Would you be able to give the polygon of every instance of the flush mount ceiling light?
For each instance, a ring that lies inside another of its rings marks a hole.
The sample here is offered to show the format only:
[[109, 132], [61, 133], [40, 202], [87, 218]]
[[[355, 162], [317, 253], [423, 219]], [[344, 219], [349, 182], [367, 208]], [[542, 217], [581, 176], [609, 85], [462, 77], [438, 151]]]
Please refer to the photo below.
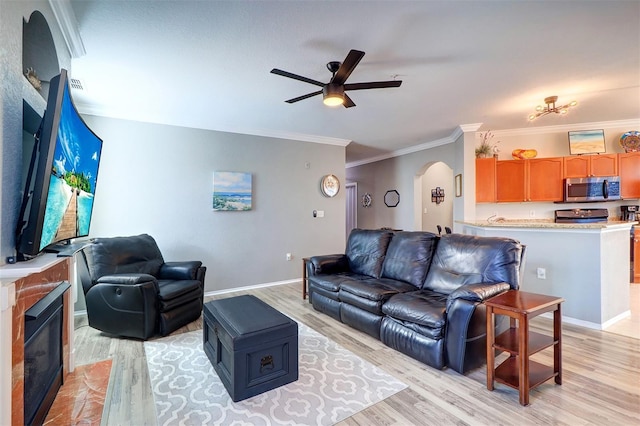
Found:
[[557, 96], [551, 96], [544, 99], [546, 106], [537, 106], [536, 109], [537, 112], [528, 116], [529, 121], [532, 121], [539, 117], [552, 113], [562, 114], [563, 115], [567, 113], [569, 108], [577, 106], [577, 101], [573, 101], [565, 105], [560, 106], [556, 106]]

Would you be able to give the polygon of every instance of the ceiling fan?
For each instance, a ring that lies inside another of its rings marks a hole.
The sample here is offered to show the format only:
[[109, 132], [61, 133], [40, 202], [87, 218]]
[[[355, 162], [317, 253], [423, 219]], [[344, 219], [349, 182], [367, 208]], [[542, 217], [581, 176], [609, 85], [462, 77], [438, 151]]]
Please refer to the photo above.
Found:
[[365, 52], [354, 50], [350, 50], [343, 63], [335, 61], [330, 62], [326, 65], [328, 69], [332, 74], [332, 78], [328, 83], [324, 83], [292, 73], [275, 68], [271, 70], [271, 73], [294, 79], [322, 87], [321, 90], [284, 101], [288, 103], [293, 103], [321, 94], [323, 95], [323, 101], [325, 105], [334, 106], [342, 105], [346, 108], [356, 106], [352, 100], [345, 92], [351, 90], [357, 90], [399, 87], [403, 81], [399, 80], [344, 84], [365, 54]]

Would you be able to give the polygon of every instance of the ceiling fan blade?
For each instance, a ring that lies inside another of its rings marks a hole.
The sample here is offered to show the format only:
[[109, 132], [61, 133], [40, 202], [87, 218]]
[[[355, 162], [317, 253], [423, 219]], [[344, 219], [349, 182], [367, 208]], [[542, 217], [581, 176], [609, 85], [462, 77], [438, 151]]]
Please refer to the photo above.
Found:
[[347, 56], [332, 79], [331, 83], [342, 85], [346, 81], [360, 61], [365, 54], [366, 53], [361, 51], [355, 50], [350, 50]]
[[272, 73], [286, 77], [301, 81], [322, 87], [326, 84], [318, 81], [295, 74], [275, 68], [270, 71]]
[[322, 90], [314, 92], [305, 95], [290, 99], [285, 101], [285, 102], [290, 103], [294, 103], [317, 95], [322, 93]]
[[343, 106], [346, 108], [348, 108], [356, 106], [356, 105], [353, 101], [348, 95], [344, 94], [344, 101]]
[[391, 81], [386, 81], [372, 82], [362, 83], [344, 84], [344, 91], [351, 90], [355, 90], [374, 89], [385, 88], [400, 87], [402, 81], [398, 80]]

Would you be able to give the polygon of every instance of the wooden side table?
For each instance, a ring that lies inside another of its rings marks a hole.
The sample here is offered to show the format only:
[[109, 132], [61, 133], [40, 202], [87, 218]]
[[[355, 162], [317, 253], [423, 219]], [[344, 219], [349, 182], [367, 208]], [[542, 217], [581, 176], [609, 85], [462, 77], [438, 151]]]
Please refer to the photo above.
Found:
[[[561, 304], [564, 299], [553, 296], [511, 290], [485, 301], [487, 322], [487, 389], [493, 391], [495, 381], [519, 390], [519, 401], [521, 405], [529, 405], [529, 390], [554, 377], [556, 384], [562, 384], [561, 352]], [[529, 331], [529, 323], [530, 319], [543, 313], [553, 311], [553, 337]], [[529, 359], [531, 355], [552, 346], [554, 351], [554, 367], [543, 365]], [[495, 337], [495, 315], [504, 315], [510, 317], [510, 329]], [[496, 367], [495, 362], [495, 349], [510, 353], [510, 357]]]
[[307, 276], [307, 264], [310, 259], [309, 257], [306, 257], [302, 258], [302, 264], [303, 268], [302, 273], [302, 298], [306, 300], [307, 294], [307, 287], [308, 283]]

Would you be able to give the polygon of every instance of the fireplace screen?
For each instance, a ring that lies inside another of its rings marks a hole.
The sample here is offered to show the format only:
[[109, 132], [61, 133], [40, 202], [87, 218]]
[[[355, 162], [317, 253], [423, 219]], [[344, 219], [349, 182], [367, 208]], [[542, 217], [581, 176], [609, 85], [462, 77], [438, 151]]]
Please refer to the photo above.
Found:
[[24, 413], [25, 424], [42, 424], [49, 410], [62, 383], [62, 358], [63, 294], [69, 287], [69, 283], [63, 282], [51, 292], [31, 307], [25, 314], [24, 380]]

